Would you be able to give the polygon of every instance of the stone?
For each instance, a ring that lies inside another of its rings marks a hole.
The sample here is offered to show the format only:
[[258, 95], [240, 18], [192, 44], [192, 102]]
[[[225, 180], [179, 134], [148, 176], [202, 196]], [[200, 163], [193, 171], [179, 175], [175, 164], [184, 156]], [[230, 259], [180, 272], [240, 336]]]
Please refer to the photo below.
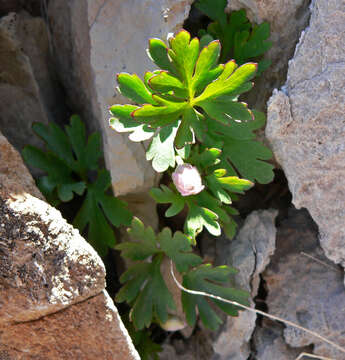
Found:
[[344, 144], [345, 126], [345, 76], [345, 46], [343, 40], [345, 36], [345, 1], [315, 0], [311, 8], [312, 13], [309, 26], [301, 37], [294, 58], [290, 61], [286, 84], [282, 90], [275, 91], [268, 104], [268, 113], [266, 135], [276, 158], [286, 175], [293, 198], [293, 204], [298, 208], [307, 208], [319, 228], [321, 245], [327, 257], [336, 263], [345, 265], [345, 229], [344, 225], [345, 211], [345, 189], [344, 185], [345, 171], [345, 148]]
[[166, 38], [168, 33], [178, 30], [182, 25], [189, 12], [191, 0], [132, 0], [128, 1], [100, 0], [69, 1], [51, 0], [48, 9], [57, 66], [60, 78], [75, 109], [80, 112], [91, 128], [102, 130], [106, 164], [111, 173], [114, 191], [118, 195], [146, 192], [155, 182], [156, 176], [151, 165], [145, 158], [145, 148], [143, 144], [130, 142], [127, 134], [115, 133], [108, 125], [110, 116], [107, 109], [112, 104], [129, 102], [115, 91], [115, 74], [121, 72], [137, 73], [141, 77], [145, 71], [155, 68], [145, 53], [149, 38], [154, 37]]
[[266, 21], [270, 24], [271, 35], [270, 38], [273, 44], [271, 48], [265, 55], [265, 59], [271, 60], [272, 64], [262, 75], [254, 80], [255, 85], [254, 90], [249, 93], [246, 100], [250, 103], [252, 107], [262, 111], [266, 111], [266, 102], [272, 93], [272, 89], [282, 86], [285, 82], [288, 62], [293, 56], [296, 44], [302, 31], [307, 27], [310, 15], [309, 6], [310, 0], [288, 0], [290, 1], [278, 0], [265, 1], [257, 0], [228, 0], [228, 11], [245, 9], [248, 17], [254, 23], [259, 24]]
[[23, 359], [98, 359], [140, 360], [135, 349], [112, 301], [105, 291], [105, 271], [103, 263], [97, 254], [78, 232], [62, 218], [60, 212], [48, 205], [36, 187], [30, 173], [25, 167], [19, 154], [0, 132], [0, 359], [18, 360]]
[[[263, 275], [267, 288], [268, 294], [266, 300], [269, 313], [291, 321], [315, 332], [333, 341], [345, 348], [345, 313], [344, 309], [345, 299], [345, 291], [342, 278], [343, 271], [326, 258], [318, 243], [317, 232], [317, 227], [306, 210], [299, 210], [291, 209], [288, 218], [282, 222], [277, 232], [277, 249]], [[338, 360], [344, 359], [344, 355], [322, 341], [302, 331], [287, 325], [283, 334], [286, 343], [293, 347], [301, 347], [313, 344], [314, 355], [319, 355]]]
[[255, 360], [296, 360], [301, 353], [311, 351], [308, 349], [292, 348], [285, 343], [283, 336], [283, 325], [264, 319], [261, 326], [256, 328], [253, 337], [253, 345], [255, 349]]
[[111, 360], [141, 360], [132, 344], [128, 334], [122, 323], [116, 308], [105, 291], [104, 291], [97, 295], [56, 313], [48, 315], [35, 321], [25, 322], [11, 325], [1, 329], [0, 342], [0, 358], [12, 360], [67, 360], [71, 359], [90, 360], [98, 359]]
[[[43, 201], [40, 193], [34, 186], [34, 181], [22, 162], [19, 154], [11, 146], [4, 137], [0, 134], [0, 178], [1, 182], [0, 191], [0, 270], [0, 326], [9, 323], [34, 320], [100, 293], [105, 288], [105, 270], [102, 261], [90, 245], [80, 236], [79, 232], [66, 222], [62, 217], [60, 212]], [[29, 192], [39, 197], [32, 196]]]
[[[238, 273], [235, 278], [236, 286], [250, 292], [252, 300], [257, 294], [260, 280], [259, 276], [264, 270], [268, 264], [275, 250], [275, 242], [276, 230], [274, 222], [277, 215], [277, 210], [269, 209], [271, 210], [261, 210], [252, 212], [246, 219], [235, 238], [230, 243], [228, 239], [218, 239], [215, 241], [222, 241], [219, 245], [222, 251], [217, 262], [220, 264], [225, 264], [233, 266], [238, 269]], [[227, 317], [225, 323], [213, 342], [213, 347], [218, 360], [247, 360], [251, 352], [249, 342], [255, 327], [256, 319], [256, 314], [248, 311], [241, 311], [238, 317]], [[251, 299], [251, 306], [254, 307], [254, 303]]]
[[29, 144], [37, 146], [42, 145], [42, 141], [38, 137], [29, 135], [32, 131], [31, 127], [33, 122], [38, 121], [47, 123], [48, 119], [44, 109], [40, 94], [38, 85], [28, 56], [23, 52], [21, 44], [17, 36], [17, 29], [18, 15], [14, 13], [10, 14], [0, 19], [0, 61], [1, 65], [0, 80], [0, 128], [4, 134], [17, 149], [21, 150], [24, 145]]

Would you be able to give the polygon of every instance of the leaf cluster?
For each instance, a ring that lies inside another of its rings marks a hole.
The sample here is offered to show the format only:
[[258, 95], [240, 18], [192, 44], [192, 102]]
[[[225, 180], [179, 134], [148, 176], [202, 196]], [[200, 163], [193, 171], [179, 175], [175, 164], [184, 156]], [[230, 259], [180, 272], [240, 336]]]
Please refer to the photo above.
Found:
[[225, 12], [227, 4], [227, 0], [198, 0], [195, 6], [202, 12], [213, 20], [208, 26], [206, 30], [200, 30], [199, 34], [201, 43], [204, 45], [215, 39], [219, 39], [222, 45], [222, 50], [220, 58], [220, 62], [225, 62], [233, 58], [240, 65], [248, 61], [258, 61], [258, 70], [257, 75], [259, 75], [270, 66], [271, 61], [266, 59], [262, 59], [262, 55], [271, 48], [272, 42], [268, 40], [270, 33], [270, 27], [268, 23], [264, 22], [259, 25], [252, 25], [246, 16], [245, 10], [232, 11], [228, 16]]
[[220, 158], [222, 151], [216, 148], [208, 148], [202, 149], [198, 146], [194, 146], [189, 158], [189, 162], [198, 168], [206, 186], [204, 190], [198, 194], [189, 196], [182, 196], [173, 184], [169, 186], [162, 185], [158, 188], [151, 189], [150, 193], [157, 203], [165, 203], [172, 204], [165, 213], [165, 217], [171, 217], [176, 215], [187, 207], [187, 215], [184, 227], [184, 231], [188, 236], [192, 244], [195, 244], [195, 237], [205, 228], [213, 235], [220, 236], [222, 227], [229, 238], [233, 237], [237, 226], [232, 216], [238, 214], [237, 210], [230, 206], [233, 200], [237, 200], [237, 194], [242, 194], [254, 185], [251, 181], [234, 176], [229, 176], [226, 169], [219, 167], [222, 162]]
[[[101, 139], [99, 133], [93, 133], [87, 139], [85, 126], [77, 115], [72, 115], [70, 125], [65, 125], [65, 133], [59, 126], [54, 123], [47, 125], [38, 122], [33, 125], [33, 130], [45, 143], [47, 151], [43, 151], [33, 146], [28, 145], [23, 150], [23, 158], [30, 166], [38, 168], [44, 171], [46, 175], [39, 178], [37, 183], [39, 188], [46, 198], [53, 206], [57, 206], [62, 202], [72, 201], [75, 195], [83, 196], [83, 202], [72, 223], [82, 232], [88, 227], [88, 240], [101, 255], [105, 255], [108, 248], [115, 246], [115, 236], [111, 226], [129, 225], [132, 215], [128, 209], [126, 204], [107, 192], [111, 185], [110, 173], [105, 169], [99, 168], [99, 161], [103, 156], [101, 149]], [[96, 181], [89, 180], [96, 174]]]
[[[171, 259], [175, 265], [178, 272], [182, 274], [184, 285], [191, 289], [209, 292], [240, 303], [247, 304], [248, 292], [225, 286], [230, 282], [230, 276], [235, 274], [236, 270], [227, 266], [213, 267], [209, 264], [202, 264], [202, 259], [192, 252], [192, 248], [188, 237], [179, 231], [172, 234], [170, 229], [164, 228], [157, 236], [150, 227], [145, 228], [139, 219], [133, 218], [131, 227], [128, 231], [133, 241], [119, 244], [115, 247], [121, 251], [121, 255], [135, 262], [119, 279], [124, 284], [116, 296], [116, 301], [121, 302], [126, 301], [132, 308], [129, 316], [136, 330], [140, 330], [148, 326], [154, 321], [165, 324], [168, 320], [169, 309], [175, 309], [174, 300], [165, 283], [160, 268], [164, 257]], [[210, 305], [210, 302], [231, 316], [237, 316], [238, 308], [213, 299], [209, 301], [200, 296], [182, 293], [182, 302], [188, 324], [195, 326], [197, 310], [204, 325], [211, 329], [217, 329], [220, 323], [222, 322]]]
[[120, 73], [117, 77], [120, 92], [138, 105], [114, 105], [110, 107], [110, 112], [115, 116], [110, 120], [110, 124], [117, 132], [129, 132], [131, 141], [151, 140], [146, 154], [147, 160], [152, 160], [152, 165], [156, 171], [161, 172], [175, 166], [177, 154], [187, 146], [196, 142], [203, 143], [210, 129], [210, 125], [217, 128], [217, 124], [223, 124], [231, 133], [234, 122], [249, 122], [253, 120], [253, 114], [244, 103], [238, 102], [238, 96], [252, 88], [250, 80], [254, 77], [257, 69], [257, 63], [248, 63], [238, 67], [234, 61], [230, 61], [225, 64], [218, 64], [221, 47], [219, 41], [212, 41], [202, 49], [197, 38], [192, 39], [187, 31], [182, 30], [174, 37], [170, 38], [168, 47], [163, 41], [156, 39], [150, 39], [148, 52], [154, 63], [162, 69], [146, 73], [143, 81], [135, 74]]

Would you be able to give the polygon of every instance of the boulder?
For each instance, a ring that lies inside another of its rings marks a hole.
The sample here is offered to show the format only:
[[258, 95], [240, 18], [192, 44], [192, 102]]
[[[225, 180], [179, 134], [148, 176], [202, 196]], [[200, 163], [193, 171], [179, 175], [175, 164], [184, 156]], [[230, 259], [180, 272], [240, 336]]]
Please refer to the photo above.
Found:
[[19, 360], [68, 360], [72, 359], [89, 360], [99, 359], [106, 360], [141, 360], [133, 346], [127, 332], [122, 323], [114, 304], [105, 291], [99, 294], [75, 305], [70, 306], [63, 310], [46, 316], [35, 321], [25, 322], [11, 325], [1, 330], [0, 349], [0, 359]]
[[139, 358], [111, 300], [105, 292], [105, 271], [103, 263], [93, 248], [80, 236], [79, 232], [66, 222], [58, 211], [47, 204], [36, 187], [30, 174], [24, 165], [19, 154], [0, 133], [0, 358], [13, 360], [26, 359], [115, 359], [134, 360]]
[[[283, 221], [277, 232], [277, 249], [263, 275], [268, 291], [266, 302], [270, 313], [298, 324], [319, 334], [333, 341], [345, 348], [345, 313], [344, 309], [345, 299], [345, 291], [342, 278], [343, 271], [326, 258], [318, 242], [317, 228], [306, 210], [299, 210], [291, 209], [288, 219]], [[314, 354], [337, 360], [344, 359], [344, 353], [339, 352], [324, 342], [302, 331], [290, 326], [286, 326], [284, 333], [285, 342], [293, 347], [301, 347], [313, 344]]]
[[[248, 216], [236, 236], [230, 243], [228, 239], [216, 239], [217, 243], [222, 251], [217, 262], [233, 266], [239, 270], [235, 278], [238, 287], [248, 291], [253, 299], [257, 294], [260, 281], [260, 275], [264, 270], [268, 264], [275, 250], [275, 244], [276, 228], [274, 222], [277, 215], [277, 210], [265, 210], [255, 211]], [[249, 356], [251, 351], [250, 346], [250, 340], [255, 327], [256, 319], [256, 314], [246, 311], [241, 311], [238, 317], [227, 317], [224, 324], [213, 342], [213, 347], [216, 354], [215, 358], [222, 360], [246, 360]], [[251, 306], [254, 307], [254, 303], [251, 299]]]
[[316, 0], [312, 3], [310, 25], [302, 35], [293, 58], [290, 62], [286, 84], [282, 90], [275, 91], [268, 104], [268, 114], [266, 134], [276, 159], [284, 170], [293, 198], [294, 205], [298, 208], [306, 207], [319, 227], [320, 243], [329, 259], [345, 266], [345, 229], [344, 225], [345, 211], [345, 188], [344, 184], [345, 174], [345, 149], [344, 145], [345, 125], [345, 49], [344, 41], [345, 33], [345, 1]]
[[130, 142], [127, 135], [114, 132], [108, 125], [110, 116], [108, 112], [109, 105], [128, 102], [115, 91], [115, 74], [121, 72], [137, 73], [141, 77], [145, 71], [155, 68], [145, 53], [149, 38], [154, 37], [166, 38], [167, 34], [180, 28], [189, 11], [191, 0], [133, 0], [127, 1], [105, 0], [86, 0], [80, 1], [50, 0], [48, 11], [57, 68], [60, 78], [74, 107], [88, 123], [90, 128], [102, 130], [106, 164], [111, 173], [115, 193], [119, 195], [144, 192], [155, 183], [155, 174], [150, 163], [146, 161], [144, 145]]

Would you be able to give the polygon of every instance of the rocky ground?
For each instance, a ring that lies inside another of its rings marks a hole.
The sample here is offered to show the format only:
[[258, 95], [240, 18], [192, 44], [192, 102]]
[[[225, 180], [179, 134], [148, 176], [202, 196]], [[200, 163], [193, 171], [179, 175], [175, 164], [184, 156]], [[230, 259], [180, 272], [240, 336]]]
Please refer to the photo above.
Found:
[[[159, 181], [145, 157], [143, 145], [131, 143], [126, 136], [111, 131], [108, 126], [108, 105], [125, 101], [114, 90], [114, 74], [121, 71], [140, 74], [153, 67], [145, 53], [149, 37], [164, 37], [184, 26], [193, 30], [204, 20], [191, 5], [192, 0], [82, 0], [5, 0], [0, 3], [0, 130], [4, 136], [0, 136], [0, 210], [1, 214], [0, 247], [0, 359], [134, 359], [138, 358], [109, 295], [104, 290], [104, 267], [96, 253], [62, 217], [60, 213], [46, 204], [14, 148], [20, 151], [25, 144], [43, 146], [37, 137], [32, 136], [31, 126], [34, 121], [66, 123], [70, 114], [79, 113], [90, 131], [97, 130], [102, 133], [106, 167], [110, 170], [114, 192], [128, 202], [133, 212], [147, 224], [157, 228], [164, 220], [158, 218], [154, 202], [147, 196], [147, 190]], [[229, 11], [246, 7], [249, 17], [256, 22], [269, 21], [273, 46], [266, 56], [272, 61], [272, 66], [259, 80], [247, 100], [251, 106], [267, 112], [267, 127], [259, 136], [272, 148], [277, 169], [274, 183], [257, 186], [239, 201], [239, 231], [234, 241], [202, 235], [199, 248], [201, 253], [216, 264], [231, 264], [239, 269], [238, 283], [252, 294], [252, 306], [295, 322], [319, 333], [345, 347], [345, 298], [344, 279], [345, 253], [345, 146], [345, 76], [345, 0], [296, 0], [290, 1], [228, 0]], [[217, 333], [206, 331], [200, 323], [195, 329], [176, 333], [156, 332], [156, 339], [164, 346], [160, 359], [267, 360], [295, 360], [302, 351], [340, 360], [345, 356], [323, 342], [295, 329], [243, 311], [238, 318], [227, 318]], [[109, 294], [113, 295], [118, 287], [117, 272], [111, 255], [107, 260]], [[63, 335], [67, 328], [70, 334], [67, 343]], [[26, 248], [24, 239], [31, 239]]]

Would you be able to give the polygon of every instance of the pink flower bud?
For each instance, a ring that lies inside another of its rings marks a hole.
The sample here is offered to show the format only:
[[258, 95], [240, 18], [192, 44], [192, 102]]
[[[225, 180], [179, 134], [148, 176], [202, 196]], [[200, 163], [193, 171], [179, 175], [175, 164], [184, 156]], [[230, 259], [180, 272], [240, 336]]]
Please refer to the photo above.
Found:
[[204, 189], [204, 185], [202, 183], [200, 175], [196, 167], [195, 167], [190, 164], [186, 163], [187, 164], [178, 165], [174, 172], [173, 171], [172, 178], [174, 183], [177, 189], [182, 196], [187, 196], [194, 195], [200, 193]]

